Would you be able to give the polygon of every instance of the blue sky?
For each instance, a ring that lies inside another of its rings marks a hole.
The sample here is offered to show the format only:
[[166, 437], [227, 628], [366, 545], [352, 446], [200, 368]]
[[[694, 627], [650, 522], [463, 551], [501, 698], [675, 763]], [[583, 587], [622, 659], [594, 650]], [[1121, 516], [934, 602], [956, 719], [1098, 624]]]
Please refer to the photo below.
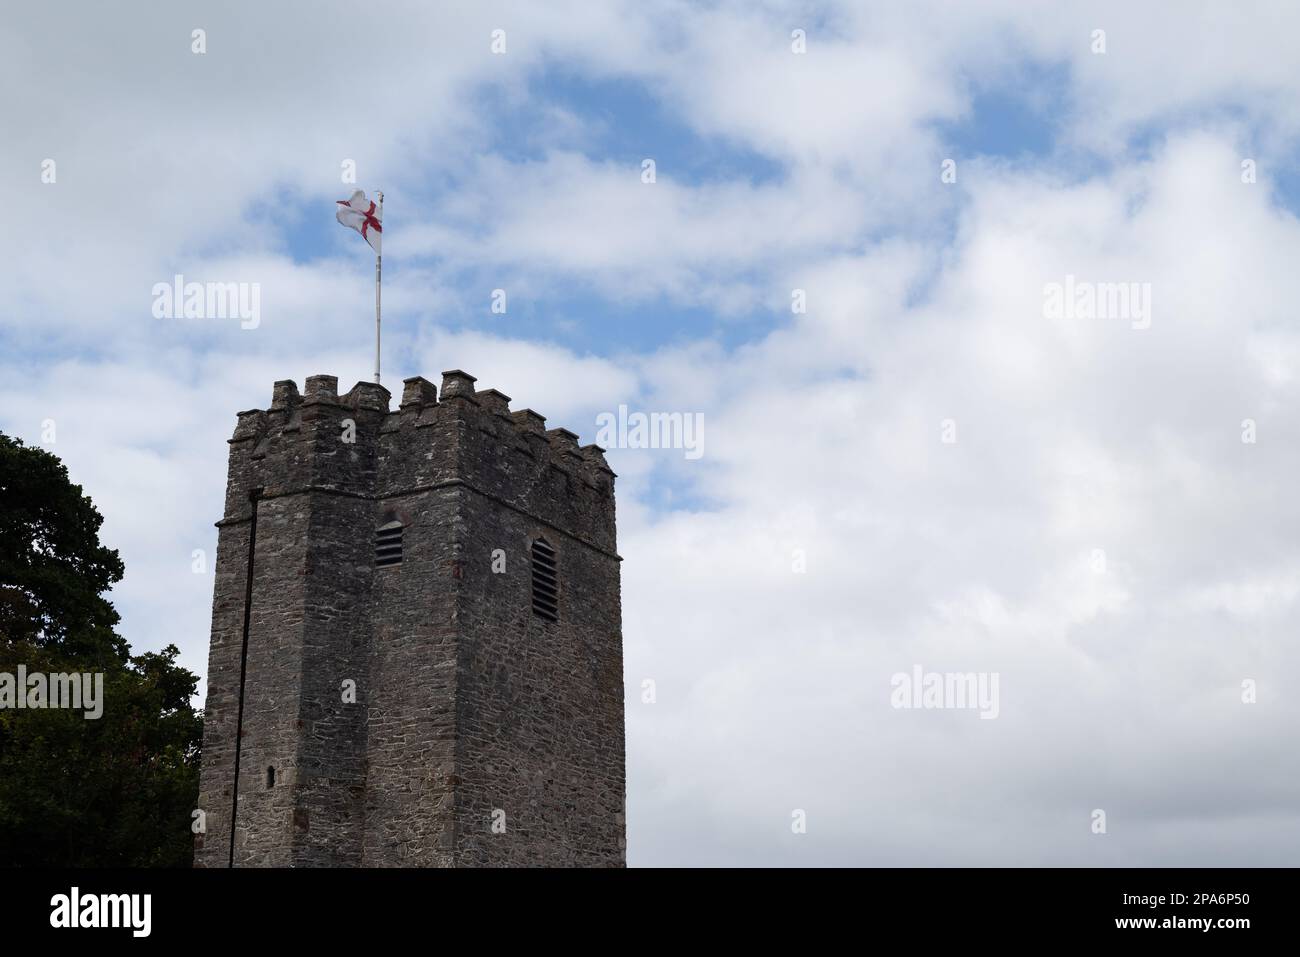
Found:
[[[1300, 238], [1300, 72], [1289, 5], [1097, 4], [1085, 9], [991, 1], [906, 4], [382, 4], [365, 18], [383, 24], [381, 54], [358, 71], [337, 39], [358, 12], [338, 2], [288, 3], [257, 13], [155, 2], [127, 13], [90, 4], [70, 21], [40, 7], [17, 12], [0, 46], [6, 148], [0, 154], [17, 229], [0, 238], [6, 295], [0, 315], [0, 429], [56, 451], [98, 504], [129, 571], [113, 597], [133, 647], [179, 644], [186, 666], [205, 671], [212, 578], [190, 570], [195, 549], [212, 554], [234, 412], [268, 404], [272, 381], [328, 372], [345, 388], [370, 374], [373, 262], [362, 240], [333, 221], [344, 162], [355, 161], [359, 188], [385, 190], [385, 383], [459, 367], [592, 442], [597, 415], [619, 407], [703, 414], [706, 451], [610, 449], [617, 482], [628, 698], [629, 856], [634, 864], [696, 863], [1296, 863], [1300, 782], [1283, 762], [1300, 710], [1287, 688], [1296, 664], [1300, 515], [1290, 491], [1299, 461], [1300, 340], [1292, 312]], [[1001, 673], [1000, 717], [892, 709], [889, 678], [916, 666]], [[150, 289], [174, 276], [259, 285], [261, 324], [153, 318]], [[1152, 296], [1148, 329], [1125, 317], [1059, 320], [1045, 314], [1044, 289], [1070, 275], [1084, 282], [1146, 284]], [[1098, 806], [1116, 823], [1106, 838], [1087, 828]], [[1265, 689], [1257, 706], [1239, 698], [1246, 679]], [[790, 833], [793, 810], [808, 811], [808, 833]], [[646, 677], [660, 687], [656, 705], [639, 701]], [[488, 309], [495, 288], [508, 292], [506, 315]], [[492, 30], [506, 30], [507, 52], [491, 52]], [[656, 161], [656, 183], [640, 182], [643, 159]]]

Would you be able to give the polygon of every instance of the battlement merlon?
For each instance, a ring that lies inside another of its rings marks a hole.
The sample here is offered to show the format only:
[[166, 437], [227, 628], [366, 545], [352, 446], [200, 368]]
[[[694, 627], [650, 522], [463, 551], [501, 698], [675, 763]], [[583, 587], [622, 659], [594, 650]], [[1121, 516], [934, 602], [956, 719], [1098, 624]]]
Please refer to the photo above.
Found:
[[460, 370], [451, 370], [443, 372], [442, 395], [444, 401], [451, 398], [462, 398], [474, 401], [474, 384], [476, 378]]
[[230, 445], [230, 467], [224, 523], [245, 519], [250, 512], [249, 493], [258, 488], [268, 497], [313, 489], [379, 499], [411, 489], [457, 480], [614, 552], [614, 474], [597, 444], [579, 445], [579, 436], [565, 428], [546, 429], [546, 418], [531, 409], [510, 411], [510, 397], [495, 389], [474, 390], [475, 377], [460, 370], [444, 371], [441, 389], [421, 376], [405, 379], [399, 408], [390, 410], [390, 392], [377, 383], [361, 382], [340, 396], [337, 377], [322, 374], [308, 377], [301, 395], [292, 379], [275, 382], [270, 409], [241, 411]]
[[418, 376], [405, 379], [402, 397], [399, 409], [403, 411], [410, 409], [418, 413], [427, 407], [433, 407], [437, 405], [438, 390], [435, 385], [422, 377]]

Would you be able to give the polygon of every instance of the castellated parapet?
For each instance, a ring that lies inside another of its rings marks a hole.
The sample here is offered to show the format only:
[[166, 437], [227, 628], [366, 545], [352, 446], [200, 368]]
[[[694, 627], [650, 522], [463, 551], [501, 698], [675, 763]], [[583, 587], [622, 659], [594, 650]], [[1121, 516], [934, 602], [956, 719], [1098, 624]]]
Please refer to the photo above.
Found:
[[510, 411], [509, 397], [493, 389], [475, 391], [475, 378], [458, 370], [444, 373], [441, 389], [423, 378], [407, 379], [397, 409], [379, 384], [359, 383], [342, 396], [332, 375], [275, 383], [270, 409], [241, 412], [230, 444], [227, 495], [219, 530], [200, 801], [207, 829], [196, 841], [196, 866], [620, 866], [625, 862], [622, 640], [613, 476], [602, 451], [530, 410]]

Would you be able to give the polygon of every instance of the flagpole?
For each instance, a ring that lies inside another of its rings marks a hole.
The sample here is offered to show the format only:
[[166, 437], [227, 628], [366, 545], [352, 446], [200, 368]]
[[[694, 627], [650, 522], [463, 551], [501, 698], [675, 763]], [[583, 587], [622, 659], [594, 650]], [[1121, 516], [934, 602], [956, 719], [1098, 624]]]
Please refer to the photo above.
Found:
[[[375, 370], [374, 380], [377, 384], [381, 382], [380, 365], [381, 305], [381, 294], [382, 232], [380, 232], [380, 250], [377, 250], [376, 259], [376, 288], [375, 292], [376, 314], [376, 329]], [[383, 191], [376, 191], [379, 218], [382, 222]]]

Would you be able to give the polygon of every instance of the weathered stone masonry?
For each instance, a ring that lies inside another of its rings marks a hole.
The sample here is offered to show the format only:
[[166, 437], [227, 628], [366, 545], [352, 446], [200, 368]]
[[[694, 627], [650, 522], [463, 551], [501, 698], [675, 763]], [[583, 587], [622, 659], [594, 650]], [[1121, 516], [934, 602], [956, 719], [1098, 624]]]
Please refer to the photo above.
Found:
[[[195, 866], [623, 866], [625, 789], [621, 611], [612, 473], [601, 451], [529, 410], [510, 412], [508, 397], [494, 390], [474, 391], [474, 377], [451, 370], [438, 388], [421, 377], [406, 380], [399, 410], [389, 411], [389, 392], [378, 384], [360, 383], [340, 397], [334, 376], [310, 376], [302, 396], [292, 381], [276, 382], [271, 409], [241, 412], [230, 447], [226, 504], [219, 527], [200, 801], [207, 829], [196, 841]], [[559, 616], [554, 623], [533, 614], [530, 548], [541, 536], [557, 553]], [[401, 523], [402, 561], [376, 566], [376, 530]], [[494, 551], [504, 552], [505, 572], [493, 572]], [[355, 704], [345, 702], [345, 682], [355, 682]]]

